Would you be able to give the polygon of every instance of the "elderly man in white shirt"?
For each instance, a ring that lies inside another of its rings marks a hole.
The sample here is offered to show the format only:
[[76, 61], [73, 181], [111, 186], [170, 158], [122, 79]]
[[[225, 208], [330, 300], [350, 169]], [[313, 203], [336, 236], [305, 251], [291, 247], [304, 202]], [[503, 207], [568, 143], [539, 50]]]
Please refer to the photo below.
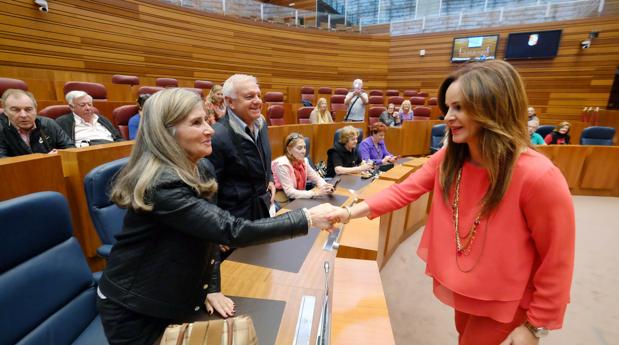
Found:
[[87, 93], [83, 91], [71, 91], [64, 96], [72, 112], [63, 115], [55, 120], [60, 126], [75, 143], [76, 147], [100, 144], [123, 140], [119, 132], [108, 119], [95, 113], [95, 109], [92, 102], [92, 97]]
[[369, 99], [367, 93], [363, 89], [363, 81], [360, 79], [356, 79], [353, 83], [353, 89], [346, 95], [344, 103], [348, 106], [347, 113], [344, 120], [347, 121], [364, 121], [365, 117], [365, 106], [368, 102]]

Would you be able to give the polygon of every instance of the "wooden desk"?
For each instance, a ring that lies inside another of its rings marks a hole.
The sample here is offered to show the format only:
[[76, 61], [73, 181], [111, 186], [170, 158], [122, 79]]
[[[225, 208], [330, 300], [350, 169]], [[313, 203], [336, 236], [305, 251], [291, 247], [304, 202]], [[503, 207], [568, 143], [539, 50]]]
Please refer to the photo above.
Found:
[[379, 217], [371, 220], [365, 217], [351, 220], [348, 224], [344, 225], [339, 241], [339, 246], [337, 253], [337, 258], [346, 258], [370, 260], [376, 261], [377, 257], [379, 238]]
[[395, 183], [392, 181], [386, 180], [376, 179], [358, 193], [357, 192], [357, 196], [359, 200], [364, 200], [377, 193], [389, 187]]
[[425, 157], [422, 157], [414, 158], [408, 161], [403, 163], [402, 165], [407, 166], [413, 168], [413, 172], [418, 170], [429, 160], [429, 156]]
[[66, 180], [73, 220], [76, 237], [78, 238], [87, 257], [92, 258], [96, 256], [96, 249], [101, 243], [95, 230], [89, 214], [84, 188], [84, 177], [94, 168], [104, 163], [128, 156], [133, 148], [133, 141], [122, 142], [99, 145], [83, 148], [68, 149], [59, 151], [62, 158], [62, 166]]
[[402, 165], [395, 165], [393, 168], [379, 175], [379, 179], [393, 181], [397, 183], [401, 182], [413, 172], [413, 170], [410, 166]]
[[46, 191], [56, 191], [62, 194], [68, 199], [68, 195], [65, 185], [60, 155], [56, 154], [33, 154], [27, 155], [0, 159], [0, 179], [1, 183], [0, 194], [0, 201], [9, 199], [37, 192]]
[[391, 345], [395, 343], [381, 280], [378, 267], [374, 261], [336, 258], [334, 270], [331, 345], [377, 345]]

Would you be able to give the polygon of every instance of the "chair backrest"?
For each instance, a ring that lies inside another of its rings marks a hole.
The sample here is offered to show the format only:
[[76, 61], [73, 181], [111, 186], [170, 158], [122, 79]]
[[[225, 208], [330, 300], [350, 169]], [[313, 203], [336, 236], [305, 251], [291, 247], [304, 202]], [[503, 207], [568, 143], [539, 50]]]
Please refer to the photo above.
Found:
[[89, 82], [69, 81], [64, 84], [63, 91], [65, 95], [71, 91], [83, 91], [87, 93], [95, 100], [107, 100], [107, 90], [104, 85], [99, 83]]
[[297, 110], [297, 115], [298, 123], [301, 124], [309, 124], [310, 122], [310, 117], [311, 113], [314, 108], [312, 107], [302, 107]]
[[[358, 135], [357, 137], [358, 141], [357, 145], [359, 145], [363, 139], [363, 130], [360, 128], [354, 128], [358, 131]], [[334, 135], [334, 142], [333, 140], [334, 145], [339, 142], [341, 128], [337, 130]]]
[[115, 84], [124, 84], [133, 85], [139, 85], [139, 79], [137, 76], [123, 75], [122, 75], [117, 74], [112, 76], [112, 83]]
[[112, 245], [116, 243], [114, 236], [118, 234], [122, 229], [123, 220], [126, 210], [118, 207], [109, 199], [109, 194], [112, 183], [118, 171], [124, 167], [128, 161], [128, 157], [109, 162], [94, 168], [84, 177], [84, 186], [88, 208], [95, 229], [103, 245], [97, 249], [98, 254], [104, 257], [109, 256]]
[[266, 92], [263, 98], [263, 101], [268, 104], [283, 104], [284, 102], [284, 96], [283, 92], [270, 91], [272, 92]]
[[313, 103], [316, 97], [314, 93], [314, 88], [310, 86], [303, 86], [300, 91], [301, 96], [301, 100], [307, 100]]
[[403, 95], [405, 97], [412, 97], [417, 96], [418, 92], [417, 90], [412, 90], [408, 89], [410, 90], [404, 90]]
[[115, 123], [124, 139], [129, 140], [128, 123], [132, 116], [138, 113], [138, 105], [126, 105], [115, 108], [112, 113], [114, 123]]
[[344, 103], [345, 99], [345, 95], [334, 95], [336, 94], [332, 95], [330, 100], [331, 110], [332, 112], [343, 111], [347, 111], [348, 106]]
[[427, 92], [423, 92], [419, 91], [417, 95], [417, 96], [422, 97], [428, 97], [429, 95], [429, 93]]
[[214, 83], [210, 81], [200, 80], [195, 80], [194, 83], [194, 88], [209, 89], [211, 89], [214, 85]]
[[69, 208], [64, 196], [56, 192], [39, 192], [0, 202], [0, 281], [0, 343], [32, 345], [39, 344], [52, 344], [68, 345], [88, 337], [84, 343], [93, 344], [107, 344], [96, 306], [96, 286], [91, 272], [78, 242], [72, 235], [72, 228]]
[[201, 98], [204, 98], [205, 95], [204, 94], [203, 89], [199, 88], [196, 88], [184, 87], [181, 89], [187, 90], [193, 92]]
[[584, 129], [581, 135], [580, 142], [581, 145], [598, 145], [611, 146], [613, 145], [612, 140], [616, 132], [615, 128], [610, 127], [598, 126], [592, 126]]
[[156, 86], [167, 88], [170, 87], [178, 87], [178, 80], [174, 78], [157, 78], [156, 81]]
[[164, 89], [163, 87], [153, 86], [141, 86], [138, 91], [138, 95], [146, 94], [150, 94], [151, 95]]
[[416, 97], [412, 97], [409, 99], [411, 103], [411, 105], [425, 105], [426, 99], [425, 101], [425, 97], [415, 96]]
[[50, 118], [55, 119], [65, 114], [70, 113], [72, 112], [70, 106], [65, 104], [63, 105], [50, 105], [39, 111], [39, 115], [45, 116]]
[[437, 124], [432, 127], [431, 134], [431, 138], [430, 147], [431, 153], [433, 153], [439, 150], [443, 145], [443, 140], [445, 133], [446, 129], [446, 125], [444, 124]]
[[388, 103], [392, 103], [397, 107], [399, 107], [402, 103], [404, 100], [404, 98], [400, 96], [390, 96], [388, 99]]
[[285, 124], [284, 115], [284, 107], [280, 104], [271, 104], [267, 109], [267, 116], [271, 125], [283, 125]]
[[555, 126], [553, 125], [540, 125], [536, 131], [537, 135], [538, 134], [543, 138], [544, 138], [555, 129]]
[[373, 107], [368, 110], [368, 121], [370, 126], [379, 121], [379, 119], [380, 115], [384, 112], [386, 108], [383, 106], [375, 106], [377, 107]]
[[434, 106], [438, 105], [438, 101], [437, 97], [432, 97], [428, 99], [427, 104], [427, 105], [431, 105]]
[[334, 94], [337, 95], [344, 95], [344, 96], [348, 94], [348, 89], [346, 88], [337, 88], [334, 90]]
[[0, 78], [0, 96], [8, 89], [20, 89], [25, 91], [29, 90], [27, 84], [23, 81], [18, 79], [6, 78]]
[[384, 95], [382, 90], [378, 90], [374, 89], [375, 90], [370, 90], [368, 94], [370, 97], [373, 96], [382, 96]]
[[370, 106], [370, 107], [375, 106], [384, 106], [384, 97], [382, 96], [369, 96], [369, 98], [368, 102]]
[[391, 90], [386, 90], [386, 96], [399, 96], [399, 91], [394, 89], [389, 89]]
[[414, 119], [429, 119], [431, 115], [431, 108], [423, 106], [417, 106], [413, 108]]
[[331, 95], [332, 93], [332, 88], [330, 87], [320, 87], [318, 90], [318, 94], [327, 94]]

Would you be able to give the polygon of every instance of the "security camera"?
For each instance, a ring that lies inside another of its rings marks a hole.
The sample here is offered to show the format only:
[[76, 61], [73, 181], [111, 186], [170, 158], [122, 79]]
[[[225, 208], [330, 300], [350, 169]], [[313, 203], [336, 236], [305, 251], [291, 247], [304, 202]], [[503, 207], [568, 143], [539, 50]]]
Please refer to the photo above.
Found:
[[591, 41], [589, 40], [585, 40], [580, 42], [581, 46], [582, 49], [586, 49], [590, 47], [591, 43]]
[[35, 5], [39, 6], [39, 11], [46, 13], [49, 11], [48, 1], [46, 0], [34, 0]]

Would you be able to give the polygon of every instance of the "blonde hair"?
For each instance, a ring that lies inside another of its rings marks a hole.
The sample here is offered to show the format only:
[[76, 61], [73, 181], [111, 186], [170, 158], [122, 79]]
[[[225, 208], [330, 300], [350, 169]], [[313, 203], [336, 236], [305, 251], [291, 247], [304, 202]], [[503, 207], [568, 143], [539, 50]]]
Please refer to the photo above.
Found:
[[[506, 62], [497, 60], [480, 63], [471, 63], [456, 71], [444, 80], [439, 90], [439, 107], [446, 116], [448, 109], [445, 98], [446, 91], [454, 82], [459, 81], [462, 99], [461, 106], [468, 116], [479, 125], [479, 148], [483, 161], [487, 163], [487, 169], [490, 183], [482, 201], [481, 216], [488, 216], [499, 204], [509, 185], [514, 166], [520, 152], [531, 144], [526, 123], [528, 101], [522, 80], [516, 70]], [[446, 149], [446, 154], [441, 166], [440, 181], [444, 197], [447, 201], [458, 172], [466, 160], [470, 159], [470, 153], [467, 143], [453, 143], [452, 134], [448, 129], [449, 144]]]
[[217, 191], [217, 182], [213, 179], [204, 181], [197, 170], [197, 166], [192, 162], [178, 143], [175, 137], [175, 125], [184, 120], [196, 106], [202, 106], [201, 98], [193, 92], [177, 88], [168, 88], [154, 94], [145, 102], [139, 130], [127, 165], [121, 171], [112, 188], [111, 200], [121, 207], [127, 207], [140, 211], [151, 211], [153, 207], [146, 199], [146, 195], [156, 182], [163, 170], [171, 170], [185, 183], [190, 186], [200, 195], [209, 198]]
[[326, 106], [327, 104], [327, 100], [323, 97], [322, 97], [318, 99], [318, 100], [315, 107], [310, 115], [311, 118], [313, 114], [315, 118], [317, 122], [315, 123], [332, 123], [333, 121], [331, 117], [331, 115], [328, 109], [325, 109], [324, 113], [320, 110], [320, 106], [323, 102]]
[[352, 126], [349, 125], [339, 129], [340, 135], [339, 139], [339, 143], [344, 145], [350, 140], [358, 136], [358, 132], [356, 128]]
[[563, 127], [566, 126], [568, 127], [568, 129], [567, 133], [569, 133], [569, 131], [571, 128], [571, 123], [566, 121], [562, 121], [559, 125], [555, 127], [554, 131], [557, 132]]
[[[214, 98], [215, 94], [223, 89], [222, 86], [218, 85], [214, 85], [211, 89], [206, 99], [206, 102], [212, 104], [216, 104]], [[222, 102], [223, 104], [223, 100], [222, 98]]]
[[408, 105], [408, 108], [410, 112], [412, 109], [412, 105], [410, 101], [411, 100], [405, 100], [401, 103], [400, 108], [401, 111], [403, 109], [405, 105]]

